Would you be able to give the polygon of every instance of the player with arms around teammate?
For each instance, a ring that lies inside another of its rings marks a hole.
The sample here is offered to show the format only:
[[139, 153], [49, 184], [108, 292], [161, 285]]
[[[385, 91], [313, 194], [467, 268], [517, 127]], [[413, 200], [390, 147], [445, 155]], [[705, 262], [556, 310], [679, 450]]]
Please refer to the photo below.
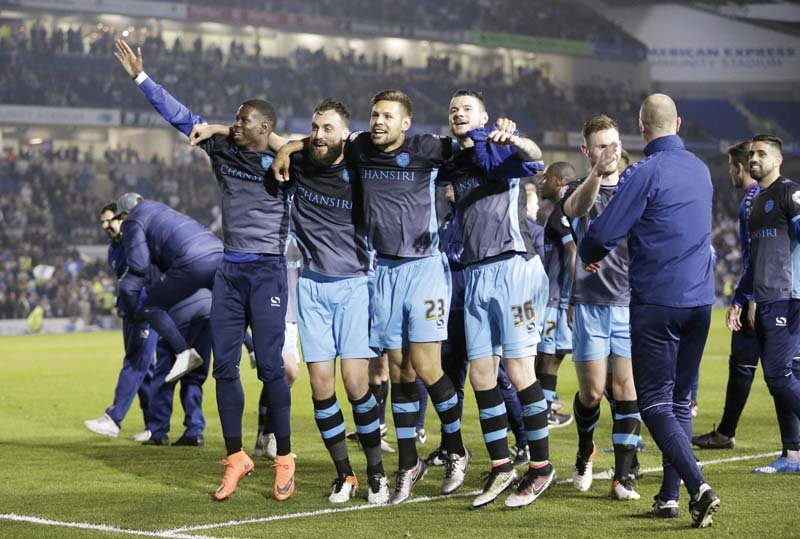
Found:
[[[453, 152], [453, 140], [431, 135], [405, 136], [411, 124], [412, 106], [410, 98], [399, 90], [384, 90], [373, 97], [369, 131], [351, 137], [345, 148], [346, 163], [357, 171], [363, 194], [363, 208], [370, 246], [378, 252], [370, 342], [371, 346], [386, 350], [389, 356], [393, 415], [398, 439], [399, 471], [390, 503], [401, 503], [411, 495], [413, 485], [425, 474], [427, 466], [418, 456], [415, 442], [419, 397], [415, 382], [417, 375], [423, 380], [444, 428], [443, 444], [449, 453], [441, 491], [447, 495], [462, 486], [468, 458], [461, 437], [458, 401], [454, 385], [441, 368], [440, 341], [447, 338], [447, 319], [450, 294], [450, 276], [446, 256], [439, 251], [438, 223], [435, 201], [435, 182], [438, 169]], [[302, 148], [302, 144], [292, 143], [281, 149], [275, 163], [276, 176], [282, 176], [288, 166], [287, 155]]]
[[382, 463], [377, 401], [369, 388], [369, 359], [376, 356], [369, 346], [369, 297], [367, 273], [370, 263], [357, 184], [352, 183], [356, 174], [345, 165], [343, 154], [344, 143], [348, 135], [349, 111], [341, 102], [328, 98], [318, 106], [312, 118], [311, 132], [305, 152], [292, 155], [291, 175], [296, 185], [292, 214], [292, 221], [305, 266], [298, 284], [298, 323], [304, 360], [309, 371], [316, 422], [338, 472], [329, 499], [332, 503], [346, 502], [358, 490], [359, 485], [349, 461], [343, 415], [335, 394], [336, 356], [340, 357], [342, 378], [352, 410], [358, 436], [367, 458], [368, 499], [369, 503], [387, 503], [389, 498], [389, 489]]
[[750, 262], [742, 279], [744, 294], [753, 294], [756, 308], [750, 323], [754, 326], [762, 354], [762, 365], [765, 380], [771, 393], [781, 405], [795, 416], [792, 420], [783, 419], [779, 410], [779, 423], [784, 450], [779, 458], [767, 466], [754, 470], [761, 473], [800, 472], [800, 447], [797, 443], [797, 421], [800, 417], [800, 382], [797, 375], [800, 371], [798, 352], [800, 345], [800, 213], [800, 185], [780, 174], [780, 166], [783, 160], [781, 139], [770, 135], [756, 135], [751, 141], [749, 162], [750, 174], [758, 183], [760, 191], [753, 204], [748, 225], [750, 237]]
[[639, 125], [645, 144], [644, 159], [626, 169], [616, 193], [604, 210], [591, 224], [578, 248], [578, 253], [584, 264], [606, 263], [605, 257], [627, 237], [630, 254], [629, 276], [631, 287], [631, 334], [633, 371], [641, 415], [663, 455], [664, 472], [661, 489], [655, 500], [652, 513], [657, 517], [672, 518], [677, 516], [679, 490], [681, 479], [692, 497], [689, 503], [693, 527], [708, 527], [721, 501], [706, 482], [691, 450], [691, 421], [690, 402], [691, 386], [696, 379], [710, 324], [712, 306], [715, 301], [711, 241], [713, 187], [708, 167], [684, 147], [677, 133], [681, 122], [672, 98], [663, 94], [653, 94], [645, 99], [640, 109]]
[[369, 388], [369, 358], [377, 356], [369, 347], [369, 297], [367, 273], [370, 263], [357, 184], [352, 183], [356, 174], [345, 165], [343, 153], [344, 144], [348, 135], [349, 111], [343, 103], [327, 98], [314, 111], [310, 133], [304, 150], [291, 155], [290, 173], [295, 185], [292, 213], [293, 228], [304, 263], [298, 286], [298, 324], [304, 360], [308, 366], [316, 422], [338, 473], [328, 500], [333, 503], [344, 503], [357, 493], [359, 484], [349, 461], [343, 415], [335, 393], [336, 357], [340, 357], [343, 383], [352, 407], [358, 438], [367, 456], [368, 500], [372, 503], [386, 503], [390, 496], [382, 463], [377, 401]]
[[[200, 144], [208, 156], [221, 191], [224, 245], [223, 261], [214, 270], [211, 320], [217, 401], [227, 453], [225, 475], [215, 495], [215, 500], [224, 501], [234, 493], [241, 478], [252, 473], [253, 462], [242, 448], [242, 416], [244, 408], [244, 395], [239, 375], [242, 342], [248, 325], [252, 328], [258, 376], [267, 388], [277, 445], [276, 470], [273, 495], [278, 500], [286, 500], [294, 490], [294, 460], [291, 453], [290, 416], [291, 397], [281, 357], [284, 335], [287, 298], [286, 265], [284, 253], [289, 226], [289, 200], [286, 188], [275, 181], [270, 172], [273, 156], [269, 149], [269, 139], [276, 121], [274, 109], [266, 100], [250, 100], [240, 104], [230, 135], [215, 135]], [[126, 43], [119, 40], [114, 54], [157, 111], [174, 127], [189, 137], [194, 125], [204, 123], [202, 119], [178, 101], [144, 73], [141, 51], [134, 53]]]
[[482, 94], [469, 90], [459, 90], [452, 96], [449, 108], [450, 129], [462, 149], [443, 167], [441, 181], [452, 183], [455, 196], [455, 205], [463, 236], [462, 262], [466, 267], [466, 290], [464, 312], [470, 381], [475, 391], [484, 439], [493, 466], [483, 491], [472, 503], [473, 508], [487, 505], [512, 484], [516, 476], [509, 452], [507, 437], [508, 420], [502, 393], [497, 383], [500, 355], [504, 358], [508, 375], [517, 392], [523, 413], [522, 418], [530, 452], [529, 469], [505, 504], [510, 507], [520, 507], [531, 503], [548, 488], [555, 478], [555, 472], [549, 461], [549, 441], [546, 400], [540, 384], [535, 376], [534, 360], [539, 337], [535, 313], [546, 304], [546, 283], [537, 291], [530, 259], [535, 263], [540, 277], [544, 277], [543, 267], [533, 248], [533, 240], [526, 224], [525, 192], [520, 183], [520, 177], [532, 176], [541, 170], [541, 151], [533, 141], [515, 135], [513, 121], [498, 119], [498, 128], [489, 133], [484, 129], [488, 118]]
[[[624, 500], [641, 498], [634, 489], [630, 472], [640, 434], [640, 417], [632, 372], [629, 321], [628, 245], [624, 238], [599, 265], [587, 266], [578, 262], [574, 270], [574, 278], [570, 303], [574, 305], [573, 330], [573, 356], [579, 387], [573, 406], [579, 444], [572, 479], [576, 490], [587, 491], [592, 483], [592, 463], [596, 453], [593, 435], [600, 416], [600, 405], [606, 384], [609, 360], [611, 364], [613, 397], [616, 401], [612, 434], [615, 457], [614, 475], [611, 492], [613, 498]], [[619, 178], [618, 165], [621, 148], [617, 123], [602, 114], [587, 121], [583, 127], [584, 144], [580, 148], [592, 166], [587, 177], [569, 184], [563, 200], [562, 207], [578, 242], [586, 233], [590, 222], [601, 214], [618, 189]]]

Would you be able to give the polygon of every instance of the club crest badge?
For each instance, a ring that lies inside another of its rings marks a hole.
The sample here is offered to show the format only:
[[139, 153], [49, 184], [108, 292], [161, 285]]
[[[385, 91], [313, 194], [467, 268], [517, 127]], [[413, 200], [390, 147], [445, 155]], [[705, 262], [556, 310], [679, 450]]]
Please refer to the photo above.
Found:
[[774, 207], [774, 201], [770, 199], [765, 204], [765, 205], [764, 209], [765, 213], [770, 213]]
[[410, 157], [408, 153], [404, 152], [396, 156], [395, 160], [398, 165], [402, 167], [406, 167], [409, 165], [410, 161]]
[[272, 156], [266, 155], [261, 157], [261, 165], [263, 169], [268, 170], [270, 169], [274, 160]]

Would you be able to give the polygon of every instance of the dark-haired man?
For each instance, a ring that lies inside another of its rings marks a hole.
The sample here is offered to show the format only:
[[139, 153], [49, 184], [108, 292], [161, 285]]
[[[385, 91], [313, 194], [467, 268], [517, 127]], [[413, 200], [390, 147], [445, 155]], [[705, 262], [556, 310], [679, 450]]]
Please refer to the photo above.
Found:
[[758, 182], [760, 190], [752, 205], [748, 227], [750, 238], [750, 262], [742, 279], [742, 288], [745, 295], [752, 294], [756, 305], [755, 312], [749, 311], [750, 324], [755, 327], [756, 337], [761, 348], [764, 377], [770, 392], [792, 417], [781, 418], [781, 406], [778, 410], [783, 446], [782, 455], [772, 463], [754, 470], [755, 473], [800, 473], [800, 441], [797, 434], [800, 415], [800, 356], [800, 273], [797, 269], [800, 264], [800, 185], [780, 174], [780, 166], [783, 160], [781, 139], [772, 135], [760, 134], [752, 138], [749, 154], [750, 176]]
[[[735, 432], [749, 395], [761, 352], [753, 329], [747, 322], [748, 313], [751, 308], [755, 309], [755, 303], [742, 290], [741, 277], [735, 288], [732, 302], [726, 315], [726, 325], [731, 331], [731, 352], [729, 358], [729, 372], [724, 409], [722, 419], [715, 430], [692, 438], [692, 444], [705, 449], [724, 449], [733, 448], [735, 444]], [[749, 175], [749, 152], [751, 142], [747, 140], [728, 147], [728, 171], [733, 187], [744, 191], [744, 197], [740, 203], [738, 216], [743, 275], [750, 263], [748, 223], [753, 202], [759, 191], [758, 182]]]
[[[200, 145], [208, 155], [222, 193], [224, 255], [213, 281], [212, 321], [214, 362], [213, 373], [216, 383], [217, 402], [227, 454], [225, 475], [214, 496], [217, 501], [227, 500], [234, 493], [241, 478], [252, 473], [253, 462], [242, 448], [242, 416], [244, 408], [244, 395], [239, 375], [239, 364], [244, 333], [249, 324], [253, 334], [258, 376], [267, 388], [277, 447], [273, 496], [279, 501], [287, 499], [294, 491], [294, 464], [290, 439], [290, 414], [291, 398], [281, 355], [284, 338], [287, 297], [286, 266], [284, 250], [289, 227], [289, 196], [285, 187], [277, 183], [270, 172], [273, 156], [269, 149], [269, 139], [276, 122], [275, 112], [270, 103], [262, 100], [249, 100], [240, 105], [229, 136], [215, 135]], [[201, 117], [194, 114], [144, 73], [141, 49], [134, 53], [123, 40], [116, 42], [115, 56], [159, 113], [178, 130], [189, 136], [194, 125], [204, 123]]]
[[471, 90], [458, 90], [451, 99], [448, 114], [451, 132], [462, 149], [442, 168], [441, 181], [453, 183], [456, 210], [463, 236], [461, 262], [466, 266], [465, 327], [470, 381], [475, 391], [484, 442], [493, 464], [483, 490], [473, 501], [472, 507], [481, 507], [494, 501], [516, 478], [507, 442], [508, 416], [498, 378], [501, 355], [522, 411], [522, 422], [530, 452], [528, 470], [504, 504], [510, 507], [522, 507], [535, 501], [553, 482], [556, 474], [549, 460], [549, 441], [546, 400], [534, 368], [536, 346], [540, 338], [535, 313], [543, 313], [547, 298], [547, 278], [540, 259], [534, 249], [532, 235], [526, 223], [526, 196], [519, 178], [536, 175], [541, 169], [541, 151], [534, 142], [515, 134], [514, 123], [507, 119], [498, 119], [499, 128], [487, 133], [488, 114], [481, 94]]
[[[158, 338], [157, 332], [151, 330], [148, 321], [135, 321], [132, 313], [128, 313], [118, 302], [119, 313], [123, 320], [123, 337], [125, 356], [115, 390], [113, 403], [101, 417], [83, 422], [85, 426], [94, 432], [112, 437], [118, 437], [121, 424], [127, 413], [135, 396], [138, 395], [146, 426], [149, 420], [148, 412], [151, 394], [149, 384], [153, 373], [154, 355]], [[120, 221], [114, 218], [117, 212], [117, 203], [109, 203], [100, 210], [101, 227], [109, 239], [107, 262], [118, 279], [125, 274], [127, 267], [124, 248], [120, 239]], [[142, 432], [135, 434], [134, 441], [146, 441], [150, 434], [146, 427]]]
[[[418, 376], [423, 380], [444, 428], [443, 443], [449, 453], [441, 493], [448, 494], [462, 486], [469, 458], [462, 443], [458, 400], [453, 382], [443, 372], [440, 359], [440, 341], [447, 338], [447, 320], [450, 295], [450, 276], [446, 256], [440, 252], [435, 200], [435, 181], [438, 169], [454, 151], [452, 139], [429, 135], [406, 136], [412, 117], [412, 105], [409, 96], [397, 90], [385, 90], [373, 96], [369, 131], [352, 136], [345, 149], [345, 160], [356, 172], [363, 191], [363, 208], [369, 244], [378, 252], [370, 342], [373, 347], [385, 349], [389, 356], [393, 415], [398, 439], [399, 471], [390, 503], [400, 503], [409, 498], [414, 484], [426, 473], [427, 465], [418, 456], [416, 446], [416, 426], [419, 409], [419, 396], [415, 381]], [[287, 178], [290, 153], [303, 149], [302, 142], [282, 147], [273, 167], [278, 178]]]

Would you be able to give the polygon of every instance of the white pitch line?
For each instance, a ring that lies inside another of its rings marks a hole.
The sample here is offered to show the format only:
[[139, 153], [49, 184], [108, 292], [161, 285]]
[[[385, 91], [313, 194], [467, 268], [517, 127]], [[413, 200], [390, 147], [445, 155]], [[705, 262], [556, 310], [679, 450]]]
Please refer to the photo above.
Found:
[[[48, 526], [74, 528], [132, 535], [158, 537], [176, 539], [210, 539], [206, 536], [183, 534], [178, 532], [158, 531], [149, 531], [115, 527], [109, 525], [74, 522], [52, 520], [34, 516], [18, 515], [14, 513], [0, 514], [0, 519], [19, 522]], [[216, 537], [213, 539], [226, 539]]]
[[[367, 504], [361, 505], [324, 509], [264, 517], [195, 526], [187, 526], [173, 529], [163, 530], [159, 532], [165, 534], [197, 531], [251, 524], [259, 524], [277, 521], [319, 516], [331, 514], [387, 508], [387, 505], [380, 505]], [[771, 452], [758, 454], [724, 458], [698, 462], [702, 466], [706, 466], [769, 457], [779, 455], [781, 452]], [[481, 490], [471, 491], [448, 495], [417, 497], [403, 503], [403, 505], [455, 498], [478, 496]], [[592, 478], [599, 479], [605, 479], [610, 478], [609, 471], [594, 473]], [[642, 470], [642, 473], [651, 473], [663, 471], [663, 467], [655, 467]], [[556, 482], [558, 484], [571, 483], [571, 479], [567, 479]]]

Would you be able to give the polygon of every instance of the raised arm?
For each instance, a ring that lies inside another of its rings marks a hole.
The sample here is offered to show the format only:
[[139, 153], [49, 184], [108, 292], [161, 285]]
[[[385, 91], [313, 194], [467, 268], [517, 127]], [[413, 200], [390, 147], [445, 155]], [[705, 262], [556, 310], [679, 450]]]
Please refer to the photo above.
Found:
[[194, 125], [205, 123], [203, 119], [194, 113], [170, 94], [161, 86], [154, 82], [143, 70], [143, 59], [141, 51], [138, 47], [135, 53], [123, 39], [116, 40], [114, 55], [128, 74], [136, 83], [144, 93], [150, 103], [161, 115], [169, 123], [188, 137]]
[[588, 213], [592, 207], [600, 190], [602, 177], [601, 171], [606, 170], [611, 163], [617, 158], [618, 143], [612, 143], [604, 149], [595, 165], [585, 179], [564, 203], [563, 208], [564, 212], [570, 219], [580, 217]]

